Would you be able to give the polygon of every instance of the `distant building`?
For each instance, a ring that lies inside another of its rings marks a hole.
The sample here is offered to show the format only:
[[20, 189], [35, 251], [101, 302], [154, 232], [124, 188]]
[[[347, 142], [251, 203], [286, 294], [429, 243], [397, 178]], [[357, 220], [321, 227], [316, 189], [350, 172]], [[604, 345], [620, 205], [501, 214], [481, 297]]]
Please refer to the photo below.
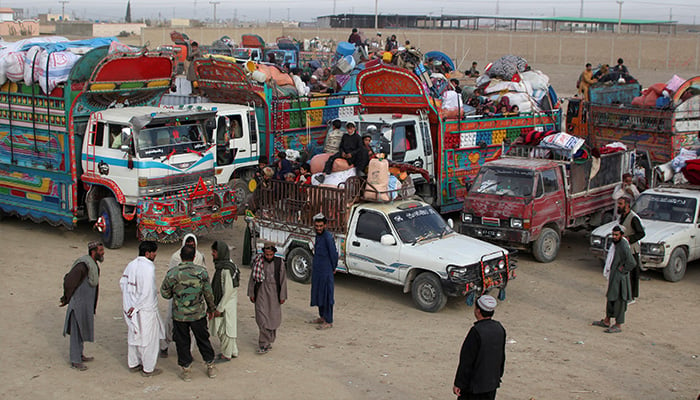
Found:
[[[47, 13], [45, 14], [39, 14], [39, 20], [41, 24], [55, 23], [58, 22], [62, 21], [62, 19], [61, 14]], [[66, 14], [65, 17], [65, 21], [67, 21], [71, 20], [71, 19], [70, 15]]]
[[170, 21], [170, 26], [173, 27], [190, 27], [190, 19], [176, 18], [172, 18]]
[[8, 22], [13, 21], [15, 20], [14, 16], [14, 12], [13, 9], [9, 8], [0, 8], [0, 22]]

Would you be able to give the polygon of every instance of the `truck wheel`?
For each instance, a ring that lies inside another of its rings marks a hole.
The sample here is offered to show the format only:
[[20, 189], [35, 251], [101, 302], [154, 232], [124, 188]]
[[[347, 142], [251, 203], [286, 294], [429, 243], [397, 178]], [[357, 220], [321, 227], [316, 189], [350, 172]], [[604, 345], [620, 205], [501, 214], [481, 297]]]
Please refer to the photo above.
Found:
[[234, 193], [235, 197], [235, 204], [239, 215], [243, 215], [245, 212], [245, 204], [248, 203], [251, 192], [249, 191], [247, 182], [243, 179], [238, 178], [234, 178], [229, 181], [229, 186]]
[[313, 257], [308, 250], [302, 247], [296, 247], [289, 252], [286, 259], [286, 264], [287, 272], [291, 279], [297, 282], [303, 283], [307, 283], [311, 280]]
[[668, 265], [663, 269], [664, 278], [668, 281], [672, 282], [676, 282], [682, 279], [684, 275], [686, 270], [687, 258], [686, 252], [681, 248], [675, 248], [672, 253], [670, 257]]
[[447, 298], [443, 291], [439, 278], [434, 274], [430, 272], [424, 272], [416, 277], [412, 285], [412, 297], [416, 305], [420, 310], [428, 312], [437, 312], [444, 308], [447, 302]]
[[101, 234], [102, 241], [107, 248], [114, 249], [120, 248], [123, 244], [124, 240], [124, 222], [120, 208], [120, 207], [115, 198], [109, 197], [101, 199], [99, 206], [99, 215], [98, 224], [103, 226]]
[[558, 233], [551, 228], [545, 227], [538, 238], [533, 245], [533, 254], [536, 260], [543, 263], [548, 263], [554, 260], [557, 256], [560, 245], [560, 238]]

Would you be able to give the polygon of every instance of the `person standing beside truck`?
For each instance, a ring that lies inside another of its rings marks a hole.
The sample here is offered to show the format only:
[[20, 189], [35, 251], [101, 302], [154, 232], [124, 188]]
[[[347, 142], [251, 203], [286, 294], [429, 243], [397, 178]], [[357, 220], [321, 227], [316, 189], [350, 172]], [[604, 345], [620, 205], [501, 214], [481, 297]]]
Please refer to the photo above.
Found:
[[229, 361], [233, 358], [238, 357], [237, 336], [237, 301], [240, 278], [240, 272], [237, 266], [231, 261], [229, 247], [224, 241], [218, 240], [212, 244], [212, 257], [215, 268], [215, 272], [212, 279], [212, 290], [217, 311], [222, 315], [211, 320], [210, 331], [220, 339], [221, 351], [216, 357], [215, 362], [219, 363]]
[[[636, 262], [630, 248], [628, 241], [624, 238], [623, 227], [618, 225], [612, 228], [612, 235], [613, 245], [609, 250], [606, 261], [605, 271], [609, 271], [608, 280], [608, 285], [606, 295], [606, 311], [605, 318], [601, 320], [592, 322], [592, 325], [596, 326], [605, 327], [605, 333], [621, 333], [621, 326], [625, 320], [625, 314], [627, 307], [627, 303], [631, 298], [631, 290], [629, 272], [636, 266]], [[615, 318], [615, 324], [611, 326], [611, 318]]]
[[625, 196], [617, 199], [617, 210], [620, 216], [619, 223], [624, 229], [625, 235], [629, 243], [631, 251], [636, 261], [636, 266], [630, 271], [631, 293], [631, 297], [630, 304], [634, 303], [639, 296], [639, 283], [641, 270], [640, 267], [640, 249], [641, 251], [640, 241], [645, 235], [645, 231], [639, 217], [635, 212], [631, 210], [631, 199]]
[[104, 262], [104, 245], [100, 242], [89, 242], [88, 247], [88, 254], [77, 259], [70, 270], [64, 277], [64, 293], [60, 300], [59, 307], [67, 306], [63, 335], [70, 334], [70, 355], [71, 367], [80, 371], [84, 371], [88, 368], [83, 364], [95, 358], [83, 355], [84, 341], [94, 342], [94, 315], [96, 310], [98, 295], [100, 270], [98, 262]]
[[319, 317], [307, 322], [320, 325], [316, 329], [321, 330], [332, 328], [333, 324], [334, 288], [334, 276], [338, 262], [338, 253], [331, 233], [326, 230], [327, 218], [320, 213], [314, 216], [314, 229], [316, 233], [313, 261], [313, 269], [311, 289], [311, 306], [318, 306], [319, 313]]
[[491, 295], [484, 295], [477, 300], [474, 309], [474, 315], [477, 321], [473, 325], [463, 343], [460, 353], [460, 359], [453, 386], [453, 393], [458, 396], [458, 400], [488, 400], [495, 399], [497, 389], [500, 385], [501, 379], [504, 373], [506, 332], [500, 322], [492, 319], [497, 302]]
[[198, 95], [199, 91], [196, 80], [196, 73], [194, 64], [194, 60], [202, 57], [202, 53], [196, 41], [192, 41], [190, 48], [190, 51], [186, 58], [189, 63], [187, 74], [187, 80], [191, 82], [192, 88], [192, 95]]

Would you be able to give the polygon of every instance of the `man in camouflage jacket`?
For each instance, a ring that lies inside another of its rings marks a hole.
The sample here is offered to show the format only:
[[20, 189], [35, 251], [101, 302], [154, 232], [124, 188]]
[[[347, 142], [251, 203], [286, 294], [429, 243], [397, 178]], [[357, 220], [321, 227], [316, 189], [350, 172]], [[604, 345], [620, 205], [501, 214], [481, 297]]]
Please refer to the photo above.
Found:
[[209, 339], [209, 333], [207, 325], [207, 312], [213, 317], [217, 317], [221, 314], [216, 310], [212, 289], [206, 269], [193, 263], [196, 250], [190, 246], [184, 246], [180, 253], [182, 261], [178, 266], [169, 270], [162, 283], [160, 291], [162, 296], [166, 299], [173, 299], [172, 305], [173, 327], [173, 338], [175, 342], [178, 356], [178, 365], [182, 367], [181, 378], [186, 381], [191, 381], [191, 365], [193, 360], [190, 350], [191, 341], [190, 334], [190, 329], [194, 335], [201, 355], [207, 365], [207, 375], [211, 378], [217, 377], [214, 363], [215, 354]]

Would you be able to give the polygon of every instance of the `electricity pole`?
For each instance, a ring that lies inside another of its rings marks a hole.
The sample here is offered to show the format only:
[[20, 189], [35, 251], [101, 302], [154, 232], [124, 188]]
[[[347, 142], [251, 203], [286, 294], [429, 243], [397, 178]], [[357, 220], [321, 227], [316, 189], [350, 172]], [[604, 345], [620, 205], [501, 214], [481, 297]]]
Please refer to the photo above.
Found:
[[580, 9], [579, 18], [583, 18], [584, 2], [584, 0], [581, 0], [580, 5]]
[[213, 21], [215, 25], [217, 23], [217, 19], [216, 12], [217, 5], [221, 3], [220, 1], [209, 1], [209, 3], [213, 5]]
[[621, 31], [621, 22], [622, 10], [622, 6], [624, 2], [623, 0], [616, 0], [616, 1], [619, 6], [618, 25], [618, 35]]
[[62, 7], [61, 19], [63, 23], [64, 21], [65, 23], [65, 4], [69, 3], [71, 1], [65, 0], [60, 0], [57, 2], [61, 3]]
[[374, 29], [377, 30], [378, 28], [378, 0], [375, 0], [375, 14]]

